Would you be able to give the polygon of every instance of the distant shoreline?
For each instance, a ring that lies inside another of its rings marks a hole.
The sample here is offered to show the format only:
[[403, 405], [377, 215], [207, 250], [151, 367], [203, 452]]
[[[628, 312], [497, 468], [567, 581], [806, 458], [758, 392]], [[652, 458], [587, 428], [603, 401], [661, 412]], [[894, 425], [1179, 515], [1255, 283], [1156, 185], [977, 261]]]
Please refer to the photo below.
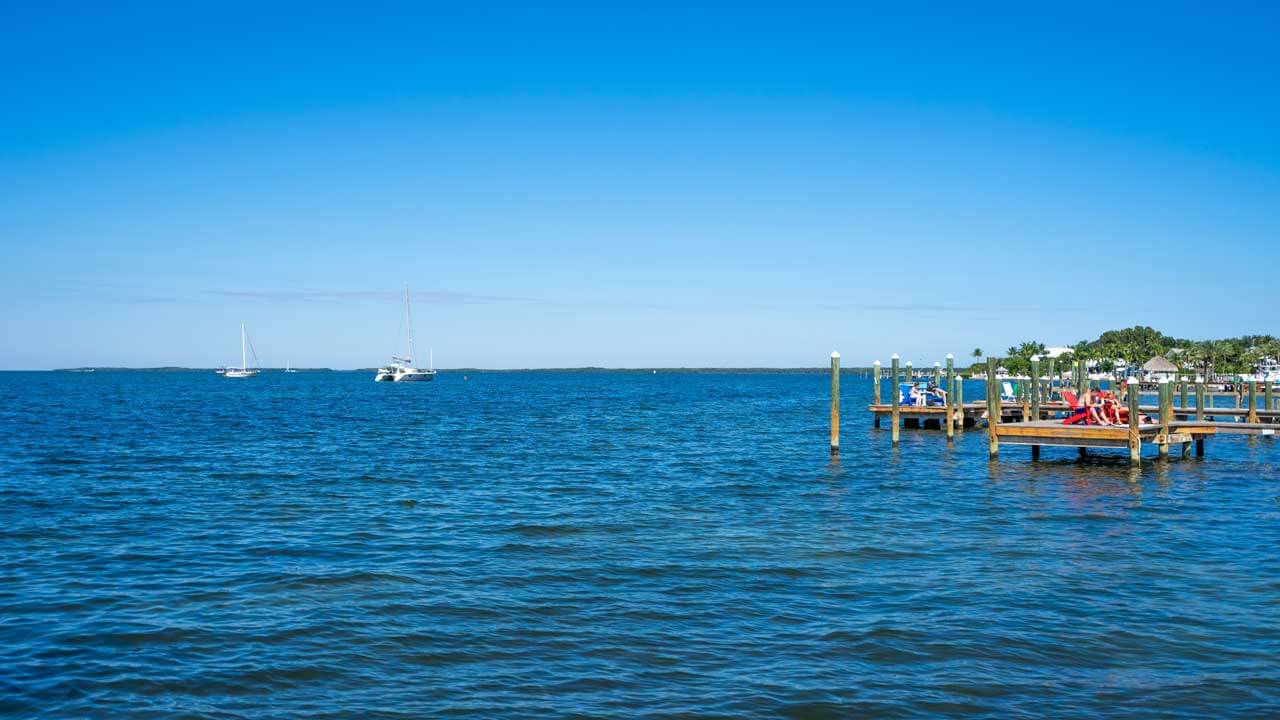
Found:
[[[669, 368], [657, 367], [621, 368], [589, 367], [540, 368], [436, 368], [440, 373], [463, 373], [474, 374], [497, 373], [630, 373], [695, 374], [729, 373], [740, 374], [830, 374], [830, 368], [826, 366], [785, 368], [781, 367], [691, 367]], [[0, 370], [0, 372], [52, 372], [75, 373], [90, 370], [97, 372], [117, 372], [150, 373], [166, 372], [181, 373], [213, 373], [217, 368], [162, 367], [146, 368], [114, 367], [87, 367], [59, 368], [48, 370]], [[377, 367], [348, 369], [314, 368], [291, 368], [299, 373], [332, 372], [351, 372], [374, 373]], [[844, 367], [840, 374], [868, 374], [872, 372], [872, 367]], [[284, 372], [285, 368], [262, 368], [263, 372]]]

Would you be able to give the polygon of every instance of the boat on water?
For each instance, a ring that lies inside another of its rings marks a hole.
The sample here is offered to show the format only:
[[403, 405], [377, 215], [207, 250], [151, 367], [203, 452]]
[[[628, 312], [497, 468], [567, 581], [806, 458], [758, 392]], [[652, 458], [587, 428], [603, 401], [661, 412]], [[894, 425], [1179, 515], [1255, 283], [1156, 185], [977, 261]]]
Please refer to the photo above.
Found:
[[244, 378], [253, 377], [259, 374], [259, 370], [256, 367], [257, 363], [256, 352], [254, 352], [255, 358], [255, 368], [250, 368], [247, 364], [247, 357], [250, 346], [247, 336], [247, 332], [244, 323], [241, 327], [242, 333], [242, 365], [238, 368], [231, 367], [223, 368], [218, 372], [227, 378]]
[[299, 372], [295, 369], [291, 369], [291, 364], [287, 361], [286, 366], [286, 367], [284, 371], [286, 373], [296, 373]]
[[407, 347], [407, 355], [392, 354], [390, 365], [379, 368], [375, 376], [375, 382], [417, 382], [432, 381], [437, 373], [433, 368], [433, 359], [429, 350], [429, 366], [426, 370], [415, 366], [414, 343], [410, 297], [407, 283], [404, 292], [404, 307]]

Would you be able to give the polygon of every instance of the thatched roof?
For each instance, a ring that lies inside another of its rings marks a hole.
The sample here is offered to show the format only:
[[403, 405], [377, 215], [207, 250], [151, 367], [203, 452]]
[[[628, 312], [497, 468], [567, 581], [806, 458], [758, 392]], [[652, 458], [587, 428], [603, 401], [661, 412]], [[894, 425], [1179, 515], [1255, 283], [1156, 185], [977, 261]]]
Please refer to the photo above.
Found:
[[1143, 366], [1144, 371], [1149, 372], [1169, 373], [1176, 372], [1180, 369], [1173, 363], [1161, 356], [1155, 356], [1146, 362]]

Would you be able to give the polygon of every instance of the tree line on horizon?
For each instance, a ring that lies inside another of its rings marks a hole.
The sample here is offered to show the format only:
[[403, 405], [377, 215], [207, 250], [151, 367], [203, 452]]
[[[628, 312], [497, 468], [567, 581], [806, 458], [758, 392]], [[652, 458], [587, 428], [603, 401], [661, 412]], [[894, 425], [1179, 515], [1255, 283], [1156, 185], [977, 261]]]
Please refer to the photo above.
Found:
[[[1247, 373], [1255, 371], [1264, 360], [1280, 360], [1280, 340], [1271, 335], [1249, 335], [1233, 338], [1200, 341], [1169, 336], [1149, 326], [1136, 326], [1126, 329], [1105, 331], [1095, 340], [1083, 340], [1071, 346], [1071, 351], [1056, 358], [1059, 367], [1068, 366], [1075, 359], [1085, 360], [1092, 369], [1102, 372], [1114, 372], [1120, 360], [1129, 367], [1141, 366], [1153, 357], [1162, 356], [1184, 371], [1197, 372], [1202, 375]], [[1029, 373], [1031, 357], [1038, 355], [1044, 358], [1047, 346], [1037, 341], [1026, 341], [1008, 348], [1005, 355], [996, 359], [1013, 374]], [[981, 348], [974, 348], [974, 367], [980, 365], [983, 354]]]

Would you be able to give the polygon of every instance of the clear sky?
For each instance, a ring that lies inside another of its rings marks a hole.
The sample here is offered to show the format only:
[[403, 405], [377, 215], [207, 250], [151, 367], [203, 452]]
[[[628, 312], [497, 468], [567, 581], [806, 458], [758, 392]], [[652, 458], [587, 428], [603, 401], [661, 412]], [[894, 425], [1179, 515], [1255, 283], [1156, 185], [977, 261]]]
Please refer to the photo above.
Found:
[[850, 366], [898, 353], [919, 363], [1031, 339], [1062, 345], [1137, 322], [1190, 338], [1280, 331], [1280, 11], [1270, 4], [1160, 3], [1118, 12], [1111, 3], [1005, 4], [930, 3], [726, 5], [405, 3], [286, 4], [218, 2], [127, 7], [124, 3], [7, 3], [0, 16], [0, 369], [86, 365], [218, 365], [239, 360], [239, 322], [246, 322], [263, 365], [372, 367], [396, 348], [402, 283], [414, 290], [417, 333], [441, 366], [815, 366], [838, 348]]

